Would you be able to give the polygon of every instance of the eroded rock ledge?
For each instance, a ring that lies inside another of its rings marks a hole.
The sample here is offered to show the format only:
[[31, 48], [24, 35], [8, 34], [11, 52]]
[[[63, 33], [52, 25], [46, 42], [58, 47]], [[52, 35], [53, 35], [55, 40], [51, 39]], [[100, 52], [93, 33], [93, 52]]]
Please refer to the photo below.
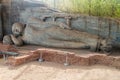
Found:
[[110, 66], [118, 68], [120, 68], [120, 57], [106, 56], [108, 55], [102, 54], [96, 54], [92, 53], [86, 56], [81, 56], [77, 54], [71, 52], [67, 52], [58, 50], [48, 49], [42, 48], [44, 49], [40, 49], [33, 51], [30, 52], [26, 55], [15, 57], [9, 57], [8, 59], [8, 63], [13, 66], [17, 66], [27, 62], [33, 61], [39, 59], [41, 54], [42, 54], [42, 57], [45, 61], [58, 63], [62, 64], [65, 63], [66, 59], [66, 53], [68, 58], [68, 63], [72, 65], [76, 65], [89, 66], [97, 64], [103, 65]]

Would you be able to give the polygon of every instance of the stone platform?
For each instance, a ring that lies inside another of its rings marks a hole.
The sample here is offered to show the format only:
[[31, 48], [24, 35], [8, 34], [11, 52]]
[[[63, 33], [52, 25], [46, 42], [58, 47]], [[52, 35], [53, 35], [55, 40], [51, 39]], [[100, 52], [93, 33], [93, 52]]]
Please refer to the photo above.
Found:
[[28, 45], [21, 47], [17, 47], [9, 45], [3, 45], [1, 42], [0, 45], [0, 51], [17, 52], [21, 54], [17, 57], [10, 57], [8, 58], [7, 63], [13, 66], [18, 66], [20, 65], [28, 62], [37, 60], [41, 58], [45, 60], [43, 61], [58, 63], [62, 64], [66, 63], [66, 59], [67, 61], [70, 65], [72, 65], [89, 66], [98, 64], [103, 65], [115, 67], [120, 68], [120, 58], [119, 51], [114, 52], [112, 55], [108, 56], [105, 54], [100, 53], [92, 52], [85, 50], [79, 50], [63, 49], [47, 48], [42, 47], [38, 46]]
[[14, 46], [10, 45], [3, 45], [1, 42], [0, 44], [0, 51], [6, 51], [13, 52], [17, 52], [18, 51]]
[[[10, 45], [3, 45], [1, 42], [0, 44], [0, 52], [18, 52], [18, 51], [14, 46]], [[0, 53], [0, 58], [3, 57], [2, 53], [1, 55]]]
[[113, 56], [108, 56], [104, 54], [95, 53], [93, 52], [89, 52], [89, 54], [85, 55], [75, 54], [77, 53], [72, 52], [59, 50], [55, 49], [42, 48], [32, 51], [27, 52], [26, 54], [21, 56], [15, 57], [10, 57], [9, 56], [8, 61], [7, 63], [13, 66], [17, 66], [28, 62], [37, 60], [41, 58], [45, 60], [44, 61], [57, 63], [64, 64], [66, 61], [67, 58], [67, 62], [71, 65], [89, 66], [98, 64], [103, 65], [110, 66], [118, 68], [120, 68], [120, 58], [118, 55], [117, 57]]

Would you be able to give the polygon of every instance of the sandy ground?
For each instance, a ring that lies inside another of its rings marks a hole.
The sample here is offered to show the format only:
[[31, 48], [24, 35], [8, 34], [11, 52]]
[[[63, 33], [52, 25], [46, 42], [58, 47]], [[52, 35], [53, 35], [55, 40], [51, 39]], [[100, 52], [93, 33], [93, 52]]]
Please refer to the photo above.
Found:
[[61, 64], [46, 62], [40, 63], [37, 61], [32, 62], [22, 65], [18, 67], [14, 67], [12, 68], [5, 65], [4, 66], [3, 60], [0, 60], [0, 80], [120, 80], [120, 70], [110, 67], [102, 66], [97, 65], [88, 67], [80, 66], [72, 66], [74, 65], [68, 66], [64, 66]]

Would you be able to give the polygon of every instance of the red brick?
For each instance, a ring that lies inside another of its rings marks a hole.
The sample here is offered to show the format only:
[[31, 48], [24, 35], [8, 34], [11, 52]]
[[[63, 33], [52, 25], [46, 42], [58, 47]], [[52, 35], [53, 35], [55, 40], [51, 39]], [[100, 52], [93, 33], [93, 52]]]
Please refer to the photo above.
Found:
[[17, 52], [19, 50], [15, 49], [16, 48], [11, 45], [3, 45], [1, 42], [0, 44], [0, 51], [4, 51]]
[[72, 65], [79, 65], [88, 66], [98, 64], [105, 65], [109, 66], [120, 67], [120, 58], [116, 58], [112, 56], [108, 56], [103, 54], [93, 54], [86, 56], [81, 56], [74, 53], [57, 50], [49, 49], [37, 49], [39, 50], [32, 51], [27, 54], [27, 55], [16, 57], [11, 57], [8, 59], [8, 63], [14, 66], [15, 66], [28, 62], [36, 60], [40, 58], [40, 54], [42, 54], [42, 58], [46, 61], [58, 63], [62, 63], [61, 64], [65, 63], [66, 59], [66, 55], [68, 59], [68, 63], [70, 63]]

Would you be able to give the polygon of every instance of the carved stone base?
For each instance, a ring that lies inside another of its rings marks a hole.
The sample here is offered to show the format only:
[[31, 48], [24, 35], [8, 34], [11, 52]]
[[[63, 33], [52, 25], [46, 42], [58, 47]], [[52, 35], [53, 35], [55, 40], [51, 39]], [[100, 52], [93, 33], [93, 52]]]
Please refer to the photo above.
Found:
[[7, 52], [17, 52], [17, 49], [14, 49], [16, 48], [11, 45], [3, 45], [1, 42], [0, 44], [0, 51]]
[[[120, 68], [120, 57], [106, 56], [108, 55], [102, 54], [98, 54], [92, 53], [86, 56], [82, 56], [74, 53], [57, 50], [49, 49], [39, 49], [28, 53], [28, 55], [21, 56], [17, 57], [9, 57], [8, 62], [10, 65], [15, 66], [21, 65], [21, 64], [32, 61], [37, 60], [40, 58], [44, 59], [45, 61], [58, 63], [62, 64], [66, 63], [66, 56], [67, 58], [67, 62], [71, 65], [89, 66], [97, 64], [109, 66], [111, 66], [115, 67]], [[41, 55], [42, 53], [42, 57]]]

